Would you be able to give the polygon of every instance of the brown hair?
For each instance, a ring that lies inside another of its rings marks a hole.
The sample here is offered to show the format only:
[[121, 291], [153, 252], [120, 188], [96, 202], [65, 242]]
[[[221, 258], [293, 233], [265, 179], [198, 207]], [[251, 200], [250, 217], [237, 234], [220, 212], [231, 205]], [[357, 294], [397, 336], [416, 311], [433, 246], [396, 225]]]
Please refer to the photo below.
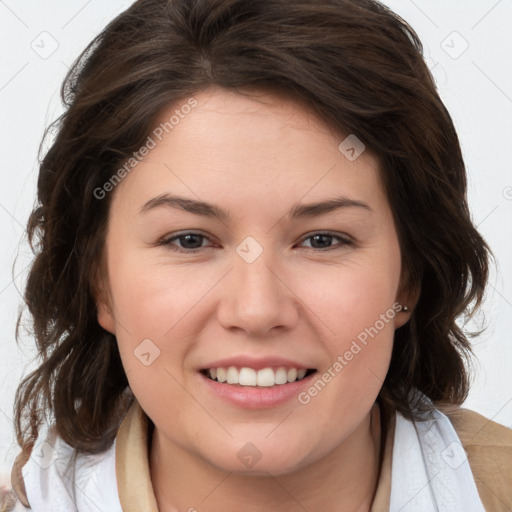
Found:
[[466, 199], [466, 172], [456, 131], [422, 56], [422, 42], [404, 20], [374, 0], [139, 0], [116, 18], [93, 40], [69, 71], [61, 91], [66, 111], [49, 129], [56, 128], [56, 136], [41, 162], [38, 183], [38, 206], [31, 212], [27, 228], [32, 250], [37, 236], [38, 248], [25, 289], [25, 300], [33, 320], [33, 331], [41, 361], [39, 367], [23, 380], [16, 393], [15, 415], [18, 443], [26, 450], [33, 444], [44, 414], [51, 410], [62, 439], [79, 450], [98, 452], [112, 444], [125, 403], [122, 396], [128, 385], [114, 335], [102, 329], [97, 321], [94, 278], [101, 265], [111, 193], [99, 201], [94, 194], [144, 142], [162, 108], [214, 85], [242, 93], [252, 88], [279, 92], [309, 104], [325, 123], [344, 134], [355, 134], [380, 160], [382, 177], [397, 229], [404, 263], [400, 289], [420, 291], [410, 321], [395, 332], [392, 360], [379, 399], [409, 417], [414, 417], [411, 391], [417, 389], [434, 401], [461, 403], [469, 392], [467, 361], [471, 351], [468, 339], [455, 320], [462, 314], [472, 316], [481, 303], [487, 279], [490, 250], [472, 223]]

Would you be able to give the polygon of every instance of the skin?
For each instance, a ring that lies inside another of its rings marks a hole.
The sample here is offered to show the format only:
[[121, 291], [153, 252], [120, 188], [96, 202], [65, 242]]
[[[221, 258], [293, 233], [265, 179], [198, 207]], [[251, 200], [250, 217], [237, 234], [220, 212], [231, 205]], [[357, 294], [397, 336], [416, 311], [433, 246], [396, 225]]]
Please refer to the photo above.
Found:
[[[272, 93], [259, 92], [259, 101], [213, 86], [194, 96], [198, 103], [119, 184], [113, 193], [105, 248], [108, 282], [102, 284], [110, 300], [98, 300], [98, 322], [116, 335], [124, 367], [133, 393], [155, 426], [149, 462], [159, 510], [215, 512], [276, 510], [290, 512], [308, 510], [340, 511], [369, 511], [380, 471], [378, 457], [380, 442], [379, 412], [375, 402], [389, 366], [394, 331], [409, 319], [410, 311], [396, 314], [368, 343], [306, 406], [294, 399], [273, 408], [249, 410], [224, 403], [208, 390], [197, 371], [216, 359], [237, 355], [280, 356], [307, 362], [321, 374], [349, 349], [353, 340], [397, 302], [411, 306], [410, 297], [398, 296], [401, 268], [401, 254], [391, 211], [380, 180], [378, 160], [367, 150], [351, 162], [337, 148], [346, 135], [333, 132], [303, 104]], [[165, 192], [213, 203], [229, 211], [233, 217], [222, 221], [163, 206], [140, 214], [141, 205]], [[372, 211], [357, 207], [343, 208], [318, 217], [291, 220], [286, 214], [295, 204], [322, 201], [339, 195], [366, 202]], [[161, 352], [147, 367], [133, 354], [143, 339], [150, 339]], [[264, 251], [250, 264], [238, 255], [236, 248], [250, 235]], [[252, 442], [263, 456], [253, 467], [246, 468], [236, 455], [247, 442]], [[176, 239], [169, 245], [156, 245], [159, 240], [189, 231], [205, 235], [191, 240]], [[172, 104], [161, 113], [161, 120], [167, 120], [178, 106]], [[319, 231], [332, 233], [332, 239], [311, 239]], [[335, 236], [351, 239], [353, 244], [345, 244]], [[200, 253], [185, 252], [201, 245]]]

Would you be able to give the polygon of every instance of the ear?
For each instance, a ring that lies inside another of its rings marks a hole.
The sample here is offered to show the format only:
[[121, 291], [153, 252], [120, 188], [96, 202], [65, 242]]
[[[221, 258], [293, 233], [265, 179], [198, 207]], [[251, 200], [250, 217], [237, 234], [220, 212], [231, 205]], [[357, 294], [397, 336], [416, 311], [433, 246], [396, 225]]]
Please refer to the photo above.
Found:
[[107, 331], [115, 335], [115, 323], [114, 316], [112, 312], [112, 303], [109, 292], [108, 280], [104, 274], [102, 266], [101, 268], [94, 272], [95, 276], [92, 288], [92, 292], [96, 306], [97, 314], [97, 319], [100, 326]]
[[102, 300], [97, 303], [97, 316], [98, 322], [102, 328], [115, 335], [115, 323], [113, 315], [109, 304], [107, 300]]
[[397, 302], [403, 306], [407, 306], [407, 311], [401, 311], [395, 316], [394, 320], [395, 330], [401, 327], [409, 321], [417, 304], [418, 303], [421, 291], [421, 285], [418, 285], [410, 289], [399, 294], [397, 298]]

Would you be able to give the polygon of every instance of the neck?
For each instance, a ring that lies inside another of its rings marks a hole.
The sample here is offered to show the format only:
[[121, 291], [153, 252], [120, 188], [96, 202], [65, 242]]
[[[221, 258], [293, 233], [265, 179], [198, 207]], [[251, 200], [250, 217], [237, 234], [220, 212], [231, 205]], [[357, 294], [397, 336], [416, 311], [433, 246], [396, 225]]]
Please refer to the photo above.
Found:
[[212, 465], [194, 453], [189, 452], [165, 438], [155, 429], [151, 442], [150, 463], [153, 487], [159, 510], [165, 512], [180, 510], [208, 512], [236, 512], [242, 509], [248, 512], [267, 510], [285, 511], [322, 510], [326, 512], [338, 512], [341, 508], [345, 512], [368, 512], [371, 508], [379, 476], [381, 459], [381, 425], [379, 408], [376, 404], [371, 411], [347, 439], [324, 457], [305, 467], [283, 475], [249, 476], [225, 471]]

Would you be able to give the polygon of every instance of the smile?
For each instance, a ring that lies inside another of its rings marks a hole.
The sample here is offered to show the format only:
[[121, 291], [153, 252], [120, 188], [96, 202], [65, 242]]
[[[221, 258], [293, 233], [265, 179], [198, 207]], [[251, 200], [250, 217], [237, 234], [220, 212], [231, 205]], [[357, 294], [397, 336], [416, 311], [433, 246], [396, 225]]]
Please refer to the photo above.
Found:
[[204, 369], [201, 372], [212, 380], [231, 385], [265, 387], [271, 387], [277, 385], [282, 385], [299, 381], [317, 370], [313, 369], [298, 368], [289, 368], [281, 367], [275, 368], [269, 367], [258, 370], [247, 367], [238, 368], [234, 366], [223, 367]]

